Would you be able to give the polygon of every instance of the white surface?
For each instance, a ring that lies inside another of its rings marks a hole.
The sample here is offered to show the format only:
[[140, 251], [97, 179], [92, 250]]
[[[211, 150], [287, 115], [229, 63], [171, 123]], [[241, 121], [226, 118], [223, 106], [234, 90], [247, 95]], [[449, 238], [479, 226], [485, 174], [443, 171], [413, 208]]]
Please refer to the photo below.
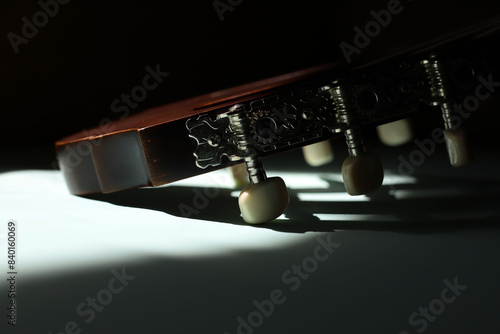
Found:
[[[15, 220], [18, 226], [18, 246], [19, 270], [27, 277], [34, 275], [97, 265], [122, 259], [132, 259], [154, 254], [181, 257], [195, 256], [200, 257], [221, 253], [228, 253], [252, 249], [275, 248], [297, 242], [303, 235], [283, 234], [269, 229], [256, 229], [252, 227], [181, 218], [161, 212], [151, 210], [125, 207], [79, 197], [69, 194], [60, 173], [55, 171], [20, 171], [0, 174], [0, 214], [2, 246], [5, 241], [6, 225], [9, 220]], [[191, 179], [184, 182], [188, 184], [197, 181]]]
[[[216, 183], [220, 188], [219, 194], [198, 217], [213, 217], [214, 221], [179, 218], [166, 213], [183, 201], [191, 201], [194, 189], [214, 186], [210, 179], [229, 176], [222, 171], [179, 182], [166, 189], [143, 189], [104, 198], [119, 205], [69, 195], [58, 172], [26, 171], [0, 174], [0, 235], [5, 235], [8, 219], [14, 219], [19, 225], [18, 326], [12, 328], [0, 323], [0, 333], [61, 333], [72, 320], [82, 333], [239, 333], [239, 318], [249, 321], [258, 310], [255, 305], [269, 299], [273, 291], [280, 290], [286, 299], [252, 329], [254, 334], [299, 333], [416, 333], [421, 327], [409, 322], [409, 317], [421, 307], [428, 307], [440, 294], [444, 280], [457, 280], [468, 288], [432, 322], [428, 321], [426, 333], [477, 333], [498, 332], [499, 271], [497, 261], [500, 251], [498, 221], [498, 203], [500, 187], [494, 161], [467, 171], [449, 168], [445, 151], [439, 164], [427, 163], [413, 177], [399, 176], [388, 172], [381, 189], [369, 196], [358, 196], [356, 201], [348, 201], [339, 173], [340, 166], [284, 173], [270, 170], [268, 175], [281, 175], [290, 187], [291, 204], [283, 217], [265, 227], [246, 226], [234, 211], [230, 216], [217, 213], [237, 204], [229, 184]], [[121, 293], [113, 295], [113, 300], [89, 322], [75, 310], [90, 297], [102, 296], [113, 276], [113, 269], [135, 277]], [[330, 257], [316, 266], [313, 260], [321, 240], [325, 242], [328, 238], [340, 245]], [[6, 307], [5, 280], [0, 285], [0, 307]], [[310, 272], [301, 279], [294, 269], [308, 265]], [[128, 207], [136, 204], [153, 210]]]

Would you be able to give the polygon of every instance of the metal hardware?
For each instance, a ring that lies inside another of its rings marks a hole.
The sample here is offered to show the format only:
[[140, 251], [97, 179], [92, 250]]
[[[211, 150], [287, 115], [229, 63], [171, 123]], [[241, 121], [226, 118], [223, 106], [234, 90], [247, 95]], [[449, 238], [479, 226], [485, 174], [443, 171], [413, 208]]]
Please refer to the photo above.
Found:
[[196, 143], [196, 147], [193, 153], [196, 159], [196, 163], [197, 167], [204, 169], [210, 166], [215, 167], [221, 165], [224, 157], [228, 158], [230, 160], [239, 160], [237, 154], [237, 150], [234, 144], [230, 142], [228, 134], [229, 134], [229, 122], [227, 118], [223, 118], [215, 120], [211, 119], [208, 115], [202, 115], [195, 119], [187, 119], [186, 126], [189, 132], [189, 137], [195, 139]]
[[242, 105], [237, 105], [225, 110], [221, 110], [215, 119], [211, 118], [206, 114], [187, 120], [186, 125], [190, 137], [196, 141], [196, 147], [193, 153], [196, 159], [196, 165], [200, 168], [214, 167], [222, 165], [223, 159], [226, 158], [231, 161], [248, 160], [245, 148], [251, 146], [254, 152], [259, 155], [264, 153], [289, 147], [313, 143], [323, 136], [324, 129], [334, 134], [342, 131], [342, 126], [336, 119], [331, 103], [322, 90], [306, 88], [255, 100], [247, 103], [248, 110]]
[[348, 95], [345, 88], [337, 81], [329, 87], [325, 87], [329, 92], [336, 111], [336, 115], [339, 122], [345, 125], [344, 132], [349, 155], [353, 157], [358, 156], [366, 152], [363, 142], [363, 138], [359, 127], [356, 123], [356, 120], [353, 114], [353, 110], [349, 107]]
[[251, 143], [250, 134], [250, 121], [245, 111], [245, 106], [238, 104], [230, 108], [227, 117], [237, 144], [239, 156], [243, 156], [249, 176], [250, 182], [254, 184], [263, 181], [267, 179], [260, 156], [256, 152]]
[[[196, 146], [193, 152], [198, 167], [202, 168], [222, 166], [225, 159], [234, 162], [244, 160], [248, 155], [242, 155], [241, 147], [250, 144], [255, 153], [262, 156], [275, 151], [307, 145], [328, 138], [337, 133], [344, 133], [350, 156], [357, 156], [365, 152], [361, 130], [366, 125], [377, 125], [404, 117], [413, 112], [417, 111], [422, 100], [433, 106], [440, 106], [447, 130], [453, 127], [452, 120], [455, 113], [452, 109], [453, 100], [462, 97], [465, 86], [459, 84], [452, 69], [471, 65], [470, 60], [450, 58], [445, 61], [432, 55], [428, 60], [405, 62], [380, 67], [375, 70], [357, 72], [327, 85], [319, 85], [292, 90], [262, 98], [246, 101], [244, 108], [245, 115], [232, 116], [241, 105], [230, 108], [224, 107], [206, 114], [187, 120], [186, 125], [190, 137], [196, 141]], [[244, 127], [245, 142], [234, 132], [242, 130], [240, 126]]]
[[421, 61], [428, 78], [431, 97], [428, 103], [433, 106], [440, 106], [442, 112], [442, 116], [444, 121], [445, 129], [452, 129], [453, 127], [452, 122], [453, 110], [451, 106], [451, 94], [449, 90], [448, 77], [444, 70], [442, 61], [438, 60], [435, 54], [432, 54], [429, 59]]

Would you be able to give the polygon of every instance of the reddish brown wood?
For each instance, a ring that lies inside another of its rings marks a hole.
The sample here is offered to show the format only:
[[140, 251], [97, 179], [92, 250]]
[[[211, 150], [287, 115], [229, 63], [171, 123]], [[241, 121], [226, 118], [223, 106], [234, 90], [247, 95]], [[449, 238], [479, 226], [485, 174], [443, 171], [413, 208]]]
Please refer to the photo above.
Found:
[[[113, 122], [113, 131], [107, 131], [98, 127], [92, 129], [87, 132], [92, 133], [99, 133], [99, 135], [104, 135], [131, 130], [139, 130], [148, 127], [156, 126], [163, 123], [172, 122], [182, 118], [189, 118], [209, 111], [214, 109], [232, 105], [250, 99], [264, 96], [277, 89], [323, 75], [339, 67], [341, 63], [331, 63], [323, 65], [247, 84], [207, 94], [161, 106], [133, 115], [124, 119]], [[77, 133], [59, 140], [55, 146], [65, 145], [74, 141], [90, 139], [82, 133]]]

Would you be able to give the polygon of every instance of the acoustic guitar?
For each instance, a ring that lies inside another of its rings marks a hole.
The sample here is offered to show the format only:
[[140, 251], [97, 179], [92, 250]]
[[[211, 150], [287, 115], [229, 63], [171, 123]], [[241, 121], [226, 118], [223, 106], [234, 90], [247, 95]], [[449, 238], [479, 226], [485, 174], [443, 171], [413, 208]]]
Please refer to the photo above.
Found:
[[[243, 189], [239, 197], [239, 205], [243, 219], [252, 224], [271, 221], [283, 213], [290, 202], [286, 186], [280, 177], [267, 178], [260, 158], [302, 147], [307, 161], [313, 166], [327, 163], [333, 158], [328, 139], [345, 135], [349, 156], [342, 165], [342, 174], [347, 192], [352, 195], [369, 193], [382, 185], [383, 169], [378, 155], [364, 148], [362, 132], [365, 127], [376, 127], [382, 141], [390, 145], [399, 145], [411, 139], [411, 129], [406, 117], [418, 111], [422, 103], [440, 107], [444, 123], [443, 137], [447, 144], [451, 165], [458, 166], [468, 163], [470, 156], [461, 122], [465, 118], [463, 109], [457, 109], [455, 103], [467, 102], [473, 106], [475, 93], [487, 94], [497, 75], [499, 56], [496, 46], [500, 20], [494, 19], [421, 44], [394, 51], [390, 50], [354, 67], [340, 61], [157, 107], [99, 127], [61, 139], [55, 144], [60, 167], [71, 193], [81, 195], [100, 192], [107, 193], [141, 186], [158, 186], [225, 167], [246, 166], [249, 184]], [[484, 83], [478, 92], [479, 77]]]

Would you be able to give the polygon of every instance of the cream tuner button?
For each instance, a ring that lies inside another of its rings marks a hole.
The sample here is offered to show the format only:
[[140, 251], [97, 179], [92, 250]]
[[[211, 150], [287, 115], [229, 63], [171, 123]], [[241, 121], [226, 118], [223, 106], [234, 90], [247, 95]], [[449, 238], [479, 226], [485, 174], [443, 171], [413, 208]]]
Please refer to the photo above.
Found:
[[325, 165], [334, 160], [334, 155], [329, 139], [324, 141], [302, 147], [303, 154], [306, 162], [311, 166], [315, 167]]
[[346, 190], [351, 195], [362, 195], [373, 191], [377, 189], [381, 186], [384, 176], [383, 169], [379, 155], [375, 152], [368, 152], [353, 156], [347, 157], [342, 166], [342, 174]]
[[468, 163], [472, 160], [472, 154], [468, 144], [465, 128], [460, 128], [458, 129], [447, 129], [443, 131], [446, 144], [451, 165], [457, 167], [464, 165]]
[[407, 118], [377, 126], [377, 130], [378, 136], [382, 143], [388, 146], [399, 146], [409, 142], [413, 139], [413, 131], [411, 121]]
[[282, 214], [288, 206], [289, 202], [289, 195], [284, 181], [279, 177], [272, 177], [257, 183], [251, 184], [244, 188], [240, 194], [238, 202], [243, 219], [250, 224], [258, 224], [268, 222], [276, 218]]

